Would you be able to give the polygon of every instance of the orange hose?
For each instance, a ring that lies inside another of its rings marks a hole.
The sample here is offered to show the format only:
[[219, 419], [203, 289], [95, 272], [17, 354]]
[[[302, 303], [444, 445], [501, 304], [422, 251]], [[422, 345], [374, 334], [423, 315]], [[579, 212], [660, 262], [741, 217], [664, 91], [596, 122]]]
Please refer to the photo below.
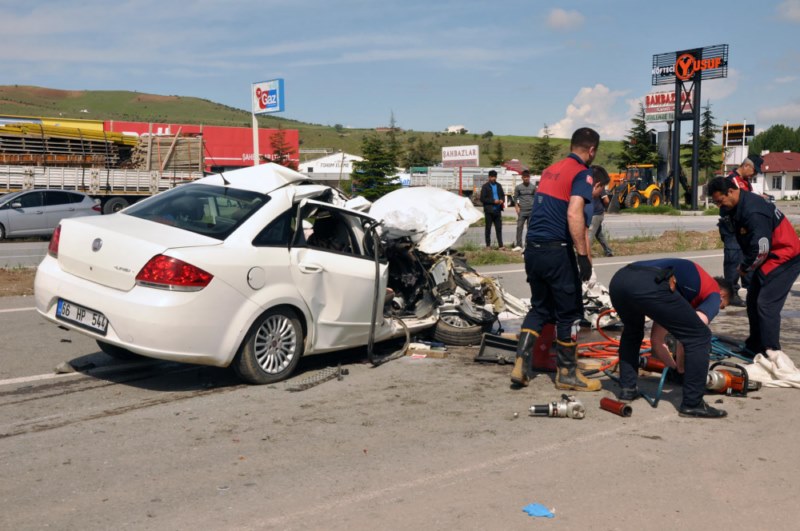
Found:
[[[600, 313], [597, 317], [596, 324], [596, 329], [607, 341], [599, 341], [583, 343], [579, 344], [578, 349], [579, 356], [591, 358], [618, 358], [619, 340], [611, 337], [607, 335], [600, 325], [601, 318], [611, 313], [616, 313], [612, 307]], [[641, 355], [646, 356], [650, 356], [651, 342], [646, 339], [642, 341], [640, 350], [646, 350]], [[618, 359], [613, 359], [599, 367], [597, 371], [602, 372], [613, 367], [618, 363]]]

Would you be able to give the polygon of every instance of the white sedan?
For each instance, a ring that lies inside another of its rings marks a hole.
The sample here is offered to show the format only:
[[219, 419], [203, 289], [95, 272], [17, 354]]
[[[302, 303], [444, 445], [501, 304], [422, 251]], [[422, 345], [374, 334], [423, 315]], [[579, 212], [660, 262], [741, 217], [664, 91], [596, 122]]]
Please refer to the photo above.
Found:
[[[370, 334], [378, 341], [435, 326], [444, 339], [489, 328], [504, 305], [489, 293], [484, 279], [470, 280], [468, 270], [454, 266], [452, 256], [420, 253], [415, 248], [427, 245], [436, 252], [448, 247], [474, 218], [467, 201], [450, 194], [458, 206], [434, 219], [433, 242], [424, 240], [426, 229], [408, 227], [408, 219], [383, 227], [363, 211], [371, 205], [361, 197], [350, 201], [335, 189], [308, 181], [307, 177], [273, 163], [211, 176], [158, 194], [113, 215], [64, 220], [52, 237], [47, 256], [38, 267], [35, 283], [36, 310], [47, 319], [95, 338], [103, 351], [115, 357], [140, 356], [223, 367], [231, 365], [244, 381], [257, 384], [271, 383], [289, 377], [302, 355], [331, 351], [369, 344]], [[392, 200], [385, 201], [390, 212], [379, 219], [391, 218]], [[376, 241], [380, 242], [380, 253], [375, 257]], [[464, 273], [453, 282], [454, 271]]]

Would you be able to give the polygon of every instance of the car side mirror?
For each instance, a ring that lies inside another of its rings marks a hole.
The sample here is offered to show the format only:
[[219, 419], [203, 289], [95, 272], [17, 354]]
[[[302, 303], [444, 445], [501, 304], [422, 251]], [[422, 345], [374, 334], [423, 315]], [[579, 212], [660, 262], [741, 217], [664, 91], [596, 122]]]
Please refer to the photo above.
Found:
[[17, 209], [22, 208], [22, 206], [21, 202], [14, 202], [10, 204], [11, 208], [13, 208]]

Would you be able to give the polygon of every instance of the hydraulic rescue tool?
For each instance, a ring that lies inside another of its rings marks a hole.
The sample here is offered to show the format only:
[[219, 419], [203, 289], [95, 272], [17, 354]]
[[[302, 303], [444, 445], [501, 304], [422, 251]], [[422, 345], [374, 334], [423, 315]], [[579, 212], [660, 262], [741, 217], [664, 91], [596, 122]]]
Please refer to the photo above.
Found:
[[605, 397], [600, 400], [600, 408], [613, 413], [623, 417], [630, 417], [632, 414], [632, 407], [626, 403], [615, 400], [610, 398]]
[[577, 419], [583, 419], [585, 416], [585, 407], [575, 396], [571, 395], [562, 394], [560, 401], [555, 401], [542, 405], [532, 405], [529, 410], [531, 416], [566, 417]]
[[758, 390], [761, 386], [761, 382], [755, 381], [750, 381], [746, 369], [741, 365], [730, 362], [722, 361], [711, 364], [707, 379], [706, 390], [730, 396], [746, 396], [748, 391]]

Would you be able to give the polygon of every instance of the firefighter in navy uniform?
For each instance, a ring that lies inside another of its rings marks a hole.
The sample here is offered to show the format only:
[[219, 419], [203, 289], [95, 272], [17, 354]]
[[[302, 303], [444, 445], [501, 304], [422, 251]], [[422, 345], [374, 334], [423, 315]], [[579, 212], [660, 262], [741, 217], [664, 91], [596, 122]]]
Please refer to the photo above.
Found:
[[749, 321], [749, 336], [744, 344], [751, 352], [768, 354], [768, 350], [781, 351], [780, 340], [781, 311], [792, 286], [800, 274], [800, 240], [788, 219], [771, 203], [762, 197], [739, 188], [728, 179], [720, 177], [711, 181], [708, 191], [712, 201], [720, 207], [720, 213], [735, 230], [736, 237], [743, 253], [743, 258], [738, 267], [739, 276], [753, 275], [746, 299], [747, 314]]
[[681, 416], [708, 418], [726, 417], [726, 412], [707, 405], [703, 400], [708, 372], [711, 334], [708, 324], [728, 303], [733, 287], [724, 279], [714, 279], [698, 265], [688, 260], [671, 258], [632, 262], [614, 275], [609, 285], [611, 302], [624, 326], [620, 340], [619, 353], [620, 383], [622, 389], [618, 397], [620, 401], [630, 401], [640, 396], [637, 385], [640, 349], [644, 335], [645, 316], [653, 319], [653, 352], [658, 346], [655, 337], [658, 329], [664, 329], [677, 339], [685, 353], [683, 357], [685, 369], [678, 362], [677, 371], [684, 371], [683, 384], [683, 398], [678, 411]]
[[599, 133], [587, 127], [575, 131], [571, 140], [570, 155], [544, 170], [535, 196], [524, 252], [527, 280], [531, 288], [531, 307], [522, 324], [515, 363], [511, 376], [512, 384], [519, 387], [528, 385], [532, 350], [545, 324], [555, 321], [556, 329], [557, 370], [555, 380], [556, 388], [578, 391], [596, 391], [600, 389], [600, 381], [586, 379], [577, 367], [577, 334], [583, 314], [582, 283], [590, 278], [592, 270], [588, 232], [587, 228], [592, 216], [592, 199], [599, 196], [609, 180], [607, 173], [599, 172], [594, 178], [589, 167], [595, 157], [599, 143]]
[[[721, 238], [724, 244], [723, 273], [725, 279], [733, 284], [734, 290], [731, 302], [732, 306], [745, 306], [738, 294], [739, 281], [738, 266], [742, 261], [743, 255], [735, 234], [729, 222], [722, 216], [718, 224]], [[737, 169], [730, 172], [726, 177], [738, 188], [753, 193], [751, 178], [760, 171], [762, 159], [757, 156], [751, 156], [745, 159]], [[746, 289], [749, 285], [749, 278], [745, 277], [741, 283]]]

